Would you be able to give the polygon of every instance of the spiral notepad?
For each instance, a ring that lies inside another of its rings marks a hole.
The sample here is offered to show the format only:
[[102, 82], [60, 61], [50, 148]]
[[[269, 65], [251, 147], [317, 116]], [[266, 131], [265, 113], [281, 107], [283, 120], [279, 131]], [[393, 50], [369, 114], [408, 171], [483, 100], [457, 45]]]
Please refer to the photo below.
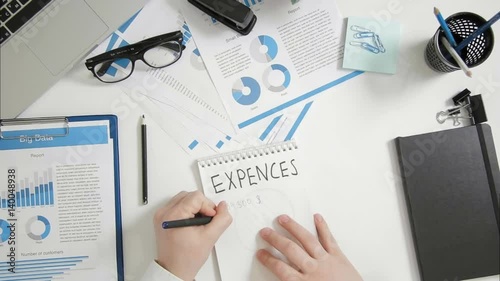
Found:
[[311, 165], [303, 160], [299, 149], [296, 143], [292, 141], [243, 150], [232, 153], [221, 154], [213, 157], [199, 160], [198, 164], [202, 183], [205, 195], [216, 203], [224, 200], [228, 203], [230, 211], [233, 217], [233, 223], [217, 242], [216, 249], [218, 263], [222, 280], [278, 280], [254, 258], [256, 251], [261, 248], [272, 249], [258, 235], [259, 230], [265, 227], [270, 227], [286, 235], [286, 232], [277, 225], [276, 218], [282, 214], [288, 214], [311, 231], [315, 231], [307, 197], [307, 189], [313, 187], [308, 175], [308, 170]]

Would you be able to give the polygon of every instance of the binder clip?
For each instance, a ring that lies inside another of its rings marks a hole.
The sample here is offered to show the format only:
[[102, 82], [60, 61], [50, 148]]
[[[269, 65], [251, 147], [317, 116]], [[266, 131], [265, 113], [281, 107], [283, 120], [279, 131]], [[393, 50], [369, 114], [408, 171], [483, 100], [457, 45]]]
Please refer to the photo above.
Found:
[[[487, 122], [487, 116], [485, 110], [483, 101], [481, 95], [470, 96], [471, 92], [467, 89], [464, 90], [452, 98], [453, 101], [456, 107], [449, 109], [445, 111], [441, 111], [436, 114], [436, 119], [438, 123], [442, 124], [449, 119], [453, 120], [453, 125], [457, 126], [461, 125], [460, 119], [471, 119], [471, 125], [474, 125], [482, 123]], [[464, 116], [461, 111], [465, 111], [466, 113]]]
[[[217, 21], [221, 23], [243, 35], [248, 35], [256, 24], [257, 18], [251, 9], [239, 1], [233, 0], [193, 0], [189, 0], [187, 1]], [[254, 5], [256, 1], [252, 1]]]

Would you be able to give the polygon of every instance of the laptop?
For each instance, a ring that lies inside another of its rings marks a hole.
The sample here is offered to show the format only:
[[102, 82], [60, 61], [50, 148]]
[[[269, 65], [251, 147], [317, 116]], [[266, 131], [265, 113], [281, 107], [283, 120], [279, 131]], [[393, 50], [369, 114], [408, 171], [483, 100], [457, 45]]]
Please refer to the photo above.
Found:
[[75, 65], [81, 63], [82, 58], [132, 16], [145, 4], [146, 0], [0, 0], [0, 51], [1, 55], [0, 88], [0, 118], [14, 118], [27, 108], [69, 70]]

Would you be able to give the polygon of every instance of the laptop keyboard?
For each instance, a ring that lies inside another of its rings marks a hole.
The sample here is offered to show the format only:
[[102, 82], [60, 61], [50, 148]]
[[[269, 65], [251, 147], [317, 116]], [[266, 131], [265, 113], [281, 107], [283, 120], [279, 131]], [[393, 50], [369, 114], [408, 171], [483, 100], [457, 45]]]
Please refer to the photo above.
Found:
[[22, 27], [32, 18], [48, 4], [53, 0], [0, 0], [0, 44], [6, 41], [9, 37]]

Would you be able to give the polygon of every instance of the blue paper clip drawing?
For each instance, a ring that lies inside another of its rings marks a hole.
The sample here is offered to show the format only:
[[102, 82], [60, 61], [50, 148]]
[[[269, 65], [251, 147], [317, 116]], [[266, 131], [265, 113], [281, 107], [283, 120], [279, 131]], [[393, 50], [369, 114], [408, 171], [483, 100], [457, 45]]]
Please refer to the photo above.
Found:
[[374, 37], [375, 34], [372, 32], [358, 32], [353, 35], [353, 37], [357, 39], [364, 38], [369, 38]]
[[362, 48], [375, 54], [377, 54], [381, 51], [378, 48], [370, 44], [365, 42], [352, 41], [351, 40], [350, 45], [355, 46], [360, 46]]
[[358, 32], [371, 32], [371, 30], [365, 28], [357, 25], [353, 25], [349, 28], [351, 28], [351, 30]]
[[378, 49], [379, 49], [381, 53], [385, 53], [386, 49], [385, 49], [379, 36], [380, 35], [375, 35], [374, 39], [375, 43], [376, 44]]

